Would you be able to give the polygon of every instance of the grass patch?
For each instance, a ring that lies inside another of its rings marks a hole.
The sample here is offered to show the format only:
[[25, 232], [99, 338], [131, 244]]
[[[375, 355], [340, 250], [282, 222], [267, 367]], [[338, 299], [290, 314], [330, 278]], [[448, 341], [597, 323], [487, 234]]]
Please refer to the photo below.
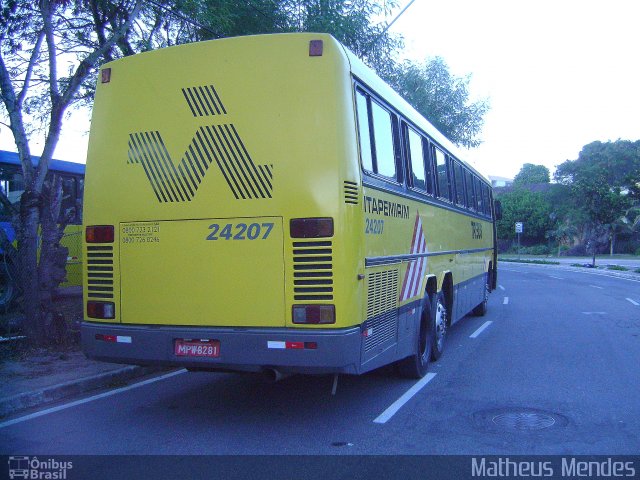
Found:
[[626, 267], [617, 265], [610, 265], [606, 267], [609, 270], [624, 271], [628, 271], [630, 270]]
[[560, 265], [560, 262], [544, 260], [532, 259], [519, 259], [521, 260], [510, 258], [498, 258], [499, 262], [503, 262], [524, 263], [533, 264], [556, 265]]

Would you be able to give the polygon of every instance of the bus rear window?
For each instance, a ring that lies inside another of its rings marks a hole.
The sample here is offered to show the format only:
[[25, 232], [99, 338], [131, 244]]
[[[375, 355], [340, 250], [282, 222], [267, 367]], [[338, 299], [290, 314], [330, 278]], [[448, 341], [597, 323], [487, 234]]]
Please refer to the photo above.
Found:
[[394, 180], [398, 178], [396, 166], [394, 136], [394, 116], [386, 109], [375, 101], [366, 93], [358, 89], [356, 93], [356, 104], [362, 168], [366, 171]]
[[396, 178], [396, 170], [393, 139], [393, 126], [391, 114], [376, 103], [372, 101], [372, 114], [376, 161], [376, 173], [389, 178]]
[[369, 129], [367, 99], [362, 92], [358, 91], [356, 95], [358, 125], [360, 141], [360, 149], [363, 169], [369, 171], [373, 171], [373, 161], [371, 147], [371, 139]]

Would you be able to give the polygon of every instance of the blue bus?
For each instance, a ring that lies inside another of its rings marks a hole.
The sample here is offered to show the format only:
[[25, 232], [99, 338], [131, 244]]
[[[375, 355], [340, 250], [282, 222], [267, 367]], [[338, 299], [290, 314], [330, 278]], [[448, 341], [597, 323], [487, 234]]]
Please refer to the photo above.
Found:
[[[63, 197], [61, 215], [71, 214], [71, 219], [65, 230], [61, 244], [67, 247], [69, 251], [67, 261], [67, 280], [60, 286], [81, 286], [81, 270], [82, 265], [81, 246], [82, 203], [83, 198], [85, 165], [77, 163], [53, 159], [49, 164], [49, 177], [56, 175], [62, 177]], [[0, 245], [0, 308], [8, 308], [17, 296], [17, 266], [8, 248], [16, 248], [16, 235], [12, 221], [12, 212], [4, 202], [0, 202], [0, 227], [4, 232], [7, 238], [8, 244]], [[24, 189], [24, 182], [22, 168], [18, 153], [0, 150], [0, 189], [9, 202], [17, 206]], [[32, 165], [37, 166], [40, 158], [32, 155]]]

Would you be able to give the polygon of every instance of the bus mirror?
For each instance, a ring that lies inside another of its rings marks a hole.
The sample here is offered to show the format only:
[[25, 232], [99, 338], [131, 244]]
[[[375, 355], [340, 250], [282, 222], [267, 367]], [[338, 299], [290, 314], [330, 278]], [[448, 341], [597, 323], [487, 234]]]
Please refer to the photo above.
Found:
[[495, 200], [494, 203], [494, 210], [495, 220], [501, 220], [502, 218], [502, 208], [501, 203], [499, 200]]

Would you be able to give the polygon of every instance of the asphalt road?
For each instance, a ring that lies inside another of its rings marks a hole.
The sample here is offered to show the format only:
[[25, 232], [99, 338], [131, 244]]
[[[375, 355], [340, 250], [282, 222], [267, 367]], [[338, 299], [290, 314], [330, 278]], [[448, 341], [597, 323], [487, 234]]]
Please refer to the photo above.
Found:
[[359, 377], [340, 376], [335, 397], [331, 394], [333, 377], [293, 376], [272, 385], [252, 375], [195, 373], [181, 373], [105, 393], [99, 398], [93, 397], [59, 405], [59, 411], [46, 410], [34, 418], [0, 422], [0, 455], [147, 454], [496, 454], [639, 454], [640, 445], [640, 281], [537, 265], [501, 264], [499, 287], [491, 296], [487, 316], [465, 318], [450, 329], [445, 355], [429, 369], [431, 374], [420, 382], [398, 378], [390, 367]]

